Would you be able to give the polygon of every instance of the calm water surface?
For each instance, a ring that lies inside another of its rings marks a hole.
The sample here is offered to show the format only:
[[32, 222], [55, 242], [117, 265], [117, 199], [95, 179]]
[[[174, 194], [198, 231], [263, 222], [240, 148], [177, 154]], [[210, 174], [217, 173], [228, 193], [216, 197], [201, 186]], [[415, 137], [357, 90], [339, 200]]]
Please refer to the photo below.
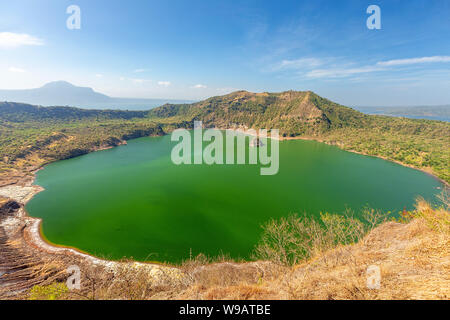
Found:
[[312, 141], [293, 140], [280, 142], [280, 171], [275, 176], [260, 176], [260, 165], [173, 165], [170, 159], [170, 152], [175, 143], [170, 141], [170, 136], [142, 138], [130, 141], [127, 145], [53, 163], [38, 172], [36, 183], [46, 189], [34, 197], [25, 207], [31, 216], [43, 218], [43, 234], [53, 243], [75, 247], [97, 256], [113, 259], [128, 257], [140, 260], [178, 262], [192, 254], [203, 253], [213, 256], [226, 252], [235, 258], [248, 258], [261, 233], [260, 225], [272, 218], [303, 212], [314, 215], [324, 212], [340, 213], [349, 208], [358, 214], [365, 206], [397, 212], [405, 207], [411, 209], [417, 195], [432, 200], [442, 184], [427, 174], [386, 161], [343, 151], [335, 147]]

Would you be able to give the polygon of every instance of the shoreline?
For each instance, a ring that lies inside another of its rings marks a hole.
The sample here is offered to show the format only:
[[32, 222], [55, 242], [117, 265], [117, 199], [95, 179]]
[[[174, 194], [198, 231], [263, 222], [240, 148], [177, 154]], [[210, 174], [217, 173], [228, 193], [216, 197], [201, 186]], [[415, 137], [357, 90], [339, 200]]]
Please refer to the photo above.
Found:
[[372, 157], [395, 163], [399, 165], [420, 171], [430, 176], [441, 183], [446, 188], [450, 188], [450, 184], [446, 181], [439, 177], [434, 173], [422, 168], [418, 168], [412, 165], [400, 162], [401, 161], [385, 158], [387, 157], [376, 155], [371, 155], [358, 151], [350, 149], [345, 149], [336, 144], [329, 143], [325, 141], [319, 139], [300, 137], [284, 137], [280, 139], [281, 141], [286, 140], [299, 140], [314, 141], [326, 144], [330, 146], [337, 146], [340, 150], [361, 155], [369, 157]]
[[[403, 163], [397, 160], [389, 159], [383, 156], [371, 155], [358, 151], [350, 149], [345, 149], [337, 144], [330, 143], [320, 139], [321, 138], [296, 136], [297, 137], [285, 137], [281, 136], [276, 140], [282, 141], [297, 140], [314, 141], [325, 144], [331, 146], [337, 146], [340, 150], [353, 153], [370, 157], [379, 158], [383, 160], [392, 162], [400, 165], [406, 167], [423, 172], [432, 177], [444, 185], [445, 188], [450, 188], [450, 183], [442, 179], [432, 172], [425, 170], [427, 169], [418, 168], [414, 166], [409, 164]], [[232, 130], [248, 135], [258, 137], [253, 132], [249, 132], [245, 129], [237, 128], [239, 129], [232, 129]], [[275, 139], [269, 136], [265, 136], [270, 139]], [[223, 130], [231, 130], [229, 129], [223, 129], [217, 128]]]
[[[29, 245], [48, 254], [61, 254], [67, 256], [76, 256], [85, 260], [94, 265], [100, 265], [113, 271], [119, 265], [125, 263], [138, 267], [144, 267], [154, 271], [156, 269], [162, 272], [162, 270], [169, 270], [181, 272], [179, 268], [175, 265], [152, 261], [141, 262], [137, 261], [125, 262], [100, 258], [73, 247], [55, 244], [48, 241], [42, 231], [42, 219], [30, 216], [24, 206], [37, 194], [45, 189], [38, 185], [34, 184], [36, 179], [36, 173], [50, 163], [46, 163], [36, 169], [29, 172], [31, 174], [30, 179], [21, 185], [18, 183], [14, 183], [0, 187], [0, 196], [13, 200], [19, 203], [22, 207], [14, 218], [19, 219], [18, 223], [25, 221], [24, 238]], [[306, 137], [279, 137], [278, 141], [299, 140], [314, 141], [332, 146], [335, 146], [344, 151], [355, 153], [361, 155], [383, 159], [403, 166], [423, 172], [440, 182], [445, 188], [449, 188], [450, 186], [446, 181], [427, 171], [413, 166], [379, 156], [370, 155], [353, 150], [346, 150], [335, 144], [328, 143], [318, 138]], [[245, 134], [255, 136], [254, 134], [242, 129], [234, 129]], [[95, 149], [89, 153], [113, 148], [117, 146]], [[126, 141], [118, 145], [127, 145]], [[0, 227], [4, 221], [0, 220]]]
[[42, 167], [33, 171], [33, 177], [21, 185], [17, 183], [0, 187], [0, 197], [17, 202], [21, 207], [11, 216], [6, 216], [0, 220], [0, 228], [4, 228], [8, 237], [17, 234], [18, 230], [22, 230], [22, 237], [25, 242], [27, 247], [31, 248], [37, 256], [58, 255], [70, 258], [76, 261], [82, 261], [93, 267], [98, 266], [102, 267], [106, 270], [115, 273], [120, 267], [125, 265], [133, 268], [146, 269], [151, 277], [157, 278], [163, 274], [177, 280], [183, 279], [183, 272], [176, 265], [172, 265], [161, 262], [149, 261], [144, 262], [131, 260], [111, 260], [98, 257], [83, 251], [77, 248], [68, 246], [55, 244], [48, 240], [43, 233], [42, 228], [42, 219], [30, 216], [25, 207], [28, 202], [36, 195], [45, 190], [43, 187], [34, 184], [36, 177], [35, 173], [45, 167]]

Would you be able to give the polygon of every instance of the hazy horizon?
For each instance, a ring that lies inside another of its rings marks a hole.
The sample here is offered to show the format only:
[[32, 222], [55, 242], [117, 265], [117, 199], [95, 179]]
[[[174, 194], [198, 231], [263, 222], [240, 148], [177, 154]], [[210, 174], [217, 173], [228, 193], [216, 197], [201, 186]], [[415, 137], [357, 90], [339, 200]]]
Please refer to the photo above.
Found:
[[[432, 105], [346, 105], [349, 107], [372, 108], [409, 108], [432, 107], [450, 107], [450, 103], [446, 104]], [[176, 101], [179, 103], [191, 103], [201, 101], [201, 99], [196, 99], [192, 100], [188, 99], [175, 99], [168, 97], [158, 97], [146, 98], [126, 97], [122, 97], [105, 95], [111, 98], [117, 99], [142, 100], [142, 101], [149, 100], [167, 100]], [[45, 83], [42, 86], [33, 88], [13, 89], [6, 89], [0, 88], [0, 93], [3, 91], [17, 91], [38, 89], [44, 87], [49, 84], [58, 83], [67, 83], [73, 86], [77, 87], [93, 89], [96, 93], [103, 94], [105, 93], [96, 90], [87, 86], [79, 85], [70, 82], [65, 80], [57, 80]], [[260, 92], [254, 92], [256, 93], [269, 92], [267, 91], [262, 91]], [[236, 89], [235, 91], [244, 90], [242, 89]], [[22, 101], [10, 101], [13, 102], [24, 102]], [[96, 107], [94, 105], [89, 107]], [[9, 101], [6, 98], [5, 101]], [[288, 90], [282, 90], [285, 91], [290, 91]]]
[[[138, 109], [135, 110], [141, 110], [145, 103], [153, 101], [156, 103], [150, 107], [160, 106], [156, 101], [167, 101], [170, 103], [192, 103], [203, 100], [201, 99], [176, 99], [165, 97], [139, 98], [135, 97], [120, 97], [107, 95], [90, 87], [76, 84], [70, 82], [65, 80], [57, 80], [48, 82], [39, 87], [19, 89], [6, 89], [0, 88], [0, 100], [3, 98], [1, 93], [5, 91], [17, 92], [38, 89], [45, 87], [50, 84], [68, 84], [75, 87], [82, 88], [93, 89], [95, 93], [107, 96], [108, 98], [117, 99], [117, 101], [124, 100], [121, 102], [108, 103], [107, 102], [84, 104], [78, 106], [82, 108], [92, 108], [110, 106], [125, 107], [133, 105], [132, 100], [137, 100], [134, 104]], [[422, 108], [420, 107], [429, 108], [450, 108], [450, 103], [446, 104], [430, 105], [347, 105], [348, 107], [357, 108], [366, 108], [370, 109], [381, 108]], [[4, 101], [24, 103], [34, 104], [32, 102], [22, 101], [14, 101], [10, 99], [3, 99]], [[68, 103], [67, 105], [74, 106], [78, 105]], [[234, 91], [245, 90], [243, 89], [237, 89]], [[269, 92], [267, 91], [262, 91], [256, 93]], [[125, 100], [130, 100], [128, 104]], [[49, 106], [55, 104], [46, 104]], [[286, 92], [290, 90], [282, 90]]]

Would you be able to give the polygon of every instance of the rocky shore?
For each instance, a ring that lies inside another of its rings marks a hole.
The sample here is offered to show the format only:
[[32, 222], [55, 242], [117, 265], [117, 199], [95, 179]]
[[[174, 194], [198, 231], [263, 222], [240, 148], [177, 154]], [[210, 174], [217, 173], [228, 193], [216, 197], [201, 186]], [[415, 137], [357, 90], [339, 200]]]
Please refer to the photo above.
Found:
[[108, 274], [113, 278], [116, 271], [125, 268], [138, 269], [145, 272], [148, 276], [156, 281], [162, 278], [180, 282], [184, 276], [178, 268], [155, 264], [134, 262], [122, 262], [103, 260], [81, 252], [75, 249], [55, 246], [46, 242], [41, 235], [41, 219], [28, 216], [24, 208], [25, 204], [36, 194], [43, 190], [40, 186], [32, 185], [30, 180], [26, 185], [12, 185], [0, 187], [0, 299], [19, 297], [24, 294], [35, 285], [43, 285], [64, 281], [68, 278], [67, 268], [72, 265], [78, 266], [82, 273], [92, 274], [94, 269], [96, 273]]

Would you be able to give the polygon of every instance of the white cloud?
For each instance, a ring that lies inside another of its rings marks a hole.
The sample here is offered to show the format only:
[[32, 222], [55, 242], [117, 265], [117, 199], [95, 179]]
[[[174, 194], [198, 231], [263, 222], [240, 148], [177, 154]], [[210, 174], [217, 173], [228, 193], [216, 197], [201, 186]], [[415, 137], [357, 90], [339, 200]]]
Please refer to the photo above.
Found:
[[147, 82], [151, 82], [152, 80], [145, 79], [139, 78], [132, 78], [120, 77], [119, 80], [122, 81], [126, 81], [124, 80], [130, 81], [135, 84], [141, 84]]
[[198, 89], [203, 89], [207, 88], [207, 86], [202, 84], [198, 84], [192, 87]]
[[[303, 58], [292, 60], [284, 60], [272, 67], [272, 71], [290, 70], [300, 74], [302, 74], [308, 78], [338, 78], [349, 77], [354, 75], [391, 70], [390, 67], [405, 65], [421, 64], [428, 63], [450, 62], [450, 56], [431, 56], [429, 57], [422, 57], [403, 59], [397, 59], [377, 62], [373, 65], [357, 66], [353, 63], [348, 64], [341, 66], [334, 64], [330, 64], [331, 59]], [[326, 66], [319, 69], [314, 67], [326, 65]]]
[[221, 94], [226, 94], [236, 91], [241, 90], [236, 88], [230, 87], [225, 87], [223, 88], [218, 88], [215, 90]]
[[308, 68], [313, 68], [323, 64], [323, 63], [320, 59], [314, 58], [299, 58], [301, 59], [289, 60], [284, 60], [279, 63], [273, 67], [273, 70], [294, 70]]
[[398, 59], [378, 62], [377, 65], [384, 66], [394, 66], [403, 65], [418, 64], [427, 63], [446, 62], [450, 62], [450, 56], [433, 56], [429, 57], [421, 57], [405, 59]]
[[354, 68], [350, 68], [344, 69], [346, 68], [326, 69], [316, 69], [311, 71], [306, 74], [307, 77], [314, 78], [319, 78], [328, 77], [332, 78], [343, 77], [352, 76], [350, 75], [379, 71], [383, 70], [382, 68], [370, 66], [366, 66], [364, 67]]
[[101, 74], [96, 74], [94, 75], [98, 78], [102, 78], [104, 76]]
[[158, 85], [162, 86], [167, 87], [171, 85], [171, 82], [167, 81], [158, 81]]
[[25, 69], [14, 67], [13, 66], [9, 68], [8, 71], [18, 73], [23, 73], [27, 71], [23, 70]]
[[150, 70], [142, 68], [140, 69], [136, 69], [132, 72], [136, 73], [140, 73], [145, 72]]
[[14, 48], [16, 47], [28, 45], [39, 46], [44, 44], [43, 40], [32, 36], [28, 34], [23, 34], [7, 32], [0, 32], [0, 47], [7, 48]]

